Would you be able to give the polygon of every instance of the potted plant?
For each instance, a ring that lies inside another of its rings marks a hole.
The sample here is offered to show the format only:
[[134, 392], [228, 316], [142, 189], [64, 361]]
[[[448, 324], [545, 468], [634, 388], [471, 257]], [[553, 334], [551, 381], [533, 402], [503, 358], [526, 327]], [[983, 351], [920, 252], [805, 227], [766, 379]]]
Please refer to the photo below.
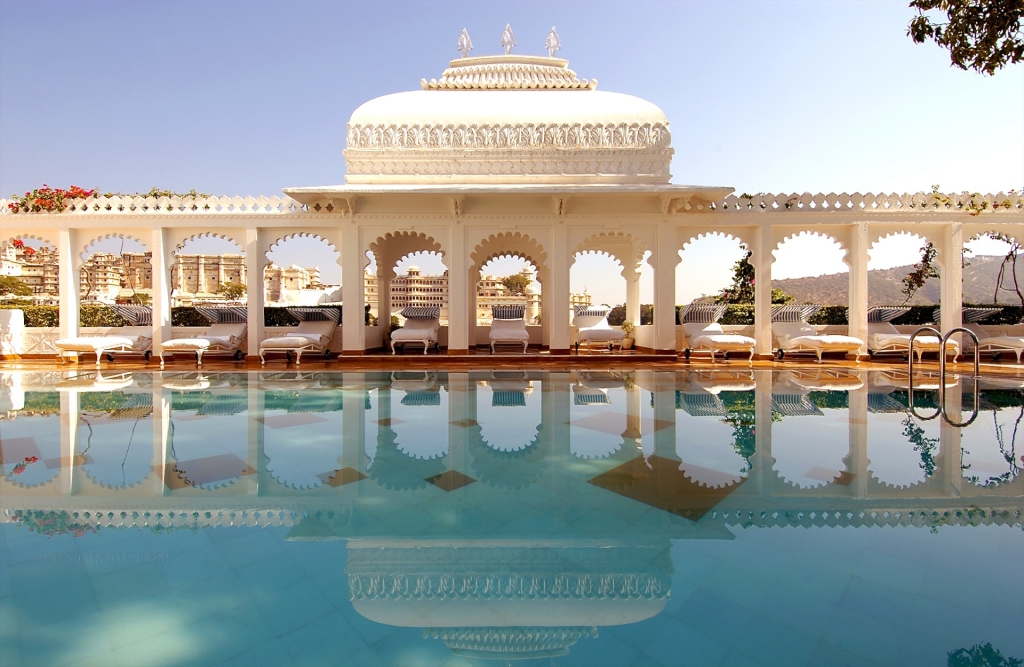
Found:
[[630, 320], [626, 320], [622, 323], [621, 328], [625, 335], [625, 337], [622, 342], [622, 349], [632, 349], [635, 341], [632, 334], [635, 329], [635, 324]]

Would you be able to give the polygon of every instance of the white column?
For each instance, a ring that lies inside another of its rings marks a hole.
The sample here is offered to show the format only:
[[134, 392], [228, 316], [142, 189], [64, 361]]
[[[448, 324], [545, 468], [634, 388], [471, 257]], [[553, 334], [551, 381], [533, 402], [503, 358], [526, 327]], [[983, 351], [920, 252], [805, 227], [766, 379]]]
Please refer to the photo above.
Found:
[[342, 291], [343, 310], [342, 331], [343, 355], [361, 355], [365, 353], [365, 313], [364, 309], [365, 295], [363, 276], [364, 261], [361, 252], [361, 228], [352, 221], [344, 223], [341, 231]]
[[546, 285], [544, 291], [546, 297], [543, 307], [543, 317], [549, 328], [549, 349], [552, 354], [568, 354], [570, 346], [570, 268], [573, 258], [568, 245], [568, 229], [560, 219], [552, 229], [550, 287]]
[[158, 497], [163, 496], [166, 491], [165, 479], [169, 478], [166, 469], [170, 445], [170, 433], [171, 405], [170, 401], [164, 394], [161, 375], [155, 374], [152, 389], [153, 417], [153, 447], [152, 468], [154, 472], [151, 483], [153, 487], [153, 496]]
[[636, 326], [640, 326], [640, 276], [637, 264], [633, 262], [628, 258], [623, 258], [625, 263], [622, 274], [626, 282], [626, 311], [625, 316], [626, 320], [632, 321]]
[[755, 356], [772, 355], [771, 310], [771, 270], [773, 261], [771, 225], [765, 224], [755, 232], [756, 236], [752, 240], [752, 251], [751, 262], [755, 268]]
[[170, 301], [169, 268], [171, 261], [170, 252], [166, 242], [166, 236], [163, 228], [153, 229], [151, 266], [152, 280], [152, 327], [154, 355], [158, 354], [162, 343], [171, 339], [171, 316]]
[[[963, 235], [961, 223], [949, 223], [942, 229], [942, 264], [940, 276], [940, 295], [941, 315], [940, 330], [945, 333], [955, 328], [962, 326], [962, 307], [963, 303], [962, 268]], [[961, 340], [961, 334], [956, 334], [952, 339]]]
[[680, 258], [676, 244], [676, 230], [666, 221], [658, 229], [658, 242], [654, 254], [655, 261], [654, 280], [654, 302], [655, 352], [674, 353], [676, 348], [675, 335], [675, 303], [676, 299], [675, 288], [675, 271]]
[[62, 495], [70, 495], [74, 492], [75, 480], [74, 472], [77, 444], [78, 429], [80, 418], [80, 407], [79, 392], [74, 390], [59, 392], [60, 410], [60, 429], [61, 447], [60, 486]]
[[261, 249], [260, 238], [260, 233], [258, 228], [245, 229], [245, 257], [247, 277], [247, 309], [248, 313], [247, 340], [247, 353], [249, 357], [254, 358], [258, 357], [260, 344], [263, 338], [264, 324], [263, 312], [264, 300], [264, 289], [263, 270], [266, 259]]
[[[469, 292], [470, 288], [469, 259], [464, 225], [456, 223], [449, 227], [449, 254], [445, 259], [449, 269], [449, 280], [448, 284], [449, 294], [448, 354], [466, 354], [469, 350]], [[475, 280], [472, 286], [475, 290]]]
[[850, 453], [847, 462], [847, 471], [853, 474], [853, 492], [857, 498], [867, 498], [870, 475], [868, 468], [867, 450], [868, 406], [868, 386], [866, 382], [863, 386], [849, 391], [849, 443]]
[[80, 277], [79, 272], [81, 261], [78, 256], [77, 235], [73, 230], [59, 230], [58, 235], [58, 247], [59, 317], [60, 321], [59, 328], [61, 338], [71, 338], [78, 336], [79, 326]]
[[[867, 222], [855, 225], [850, 234], [846, 260], [850, 269], [849, 276], [849, 292], [848, 335], [866, 342], [868, 334], [867, 323], [868, 299], [868, 254], [869, 238]], [[863, 355], [867, 354], [866, 345], [860, 348], [858, 354]]]

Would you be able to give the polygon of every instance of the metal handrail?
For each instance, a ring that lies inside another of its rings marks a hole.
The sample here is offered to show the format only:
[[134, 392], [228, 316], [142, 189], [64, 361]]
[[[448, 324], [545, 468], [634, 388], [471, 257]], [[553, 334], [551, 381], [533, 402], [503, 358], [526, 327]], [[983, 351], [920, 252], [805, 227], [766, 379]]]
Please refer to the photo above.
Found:
[[[964, 327], [957, 327], [952, 329], [941, 338], [940, 359], [940, 404], [942, 411], [943, 419], [952, 426], [961, 428], [969, 425], [974, 422], [979, 413], [979, 382], [980, 368], [979, 339], [973, 331]], [[948, 416], [945, 407], [946, 344], [949, 338], [959, 332], [964, 332], [970, 335], [974, 341], [973, 412], [971, 417], [968, 421], [961, 423], [952, 421]]]

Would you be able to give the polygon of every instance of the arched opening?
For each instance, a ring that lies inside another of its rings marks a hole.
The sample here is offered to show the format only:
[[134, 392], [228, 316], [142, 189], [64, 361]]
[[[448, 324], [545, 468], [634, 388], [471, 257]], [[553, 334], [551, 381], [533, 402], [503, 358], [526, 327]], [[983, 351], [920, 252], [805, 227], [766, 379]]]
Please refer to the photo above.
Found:
[[[939, 277], [941, 269], [936, 260], [937, 256], [931, 242], [925, 237], [907, 232], [899, 232], [876, 239], [869, 249], [868, 307], [885, 306], [934, 306], [940, 303], [940, 286]], [[931, 319], [917, 323], [931, 323]]]
[[59, 283], [59, 266], [57, 248], [47, 240], [28, 236], [18, 236], [5, 240], [0, 247], [0, 299], [6, 302], [27, 303], [34, 305], [57, 305], [60, 296]]
[[247, 290], [248, 278], [245, 254], [240, 244], [232, 239], [206, 234], [185, 239], [173, 252], [173, 260], [170, 267], [171, 306], [189, 306], [210, 303], [222, 303], [226, 305], [244, 305], [247, 301]]
[[117, 303], [141, 305], [150, 305], [152, 301], [152, 254], [141, 241], [125, 235], [112, 234], [90, 242], [79, 257], [84, 261], [79, 271], [80, 305], [113, 304]]
[[340, 252], [322, 236], [311, 234], [285, 236], [273, 244], [266, 253], [267, 263], [263, 270], [264, 292], [264, 304], [269, 307], [308, 306], [341, 302], [341, 268], [339, 264]]
[[820, 233], [804, 231], [790, 236], [779, 243], [773, 252], [774, 258], [772, 269], [773, 302], [791, 302], [845, 307], [849, 305], [849, 267], [845, 262], [846, 251], [836, 238]]
[[490, 325], [493, 319], [493, 306], [523, 306], [525, 310], [524, 318], [529, 326], [541, 324], [541, 296], [542, 286], [538, 277], [538, 269], [532, 261], [517, 254], [494, 256], [480, 267], [476, 291], [476, 324], [485, 326]]
[[449, 308], [449, 274], [441, 253], [432, 251], [417, 251], [404, 256], [391, 266], [390, 289], [391, 316], [400, 326], [405, 322], [400, 312], [407, 307], [439, 307], [441, 325], [447, 324]]
[[676, 295], [678, 304], [687, 304], [695, 300], [711, 299], [722, 295], [734, 283], [735, 265], [747, 256], [748, 250], [745, 244], [738, 238], [721, 232], [711, 232], [690, 238], [679, 252], [681, 260], [676, 269]]
[[[363, 271], [365, 301], [369, 307], [370, 322], [379, 321], [388, 331], [403, 327], [402, 310], [409, 306], [438, 306], [441, 324], [447, 325], [449, 299], [448, 268], [443, 261], [441, 245], [425, 234], [409, 232], [396, 232], [386, 234], [374, 240], [365, 254], [367, 261]], [[441, 345], [447, 345], [447, 329], [443, 326], [439, 333]]]
[[974, 236], [965, 242], [963, 279], [964, 285], [963, 301], [967, 304], [985, 304], [1019, 306], [1024, 307], [1024, 251], [1019, 240], [1007, 234], [998, 232], [986, 232]]

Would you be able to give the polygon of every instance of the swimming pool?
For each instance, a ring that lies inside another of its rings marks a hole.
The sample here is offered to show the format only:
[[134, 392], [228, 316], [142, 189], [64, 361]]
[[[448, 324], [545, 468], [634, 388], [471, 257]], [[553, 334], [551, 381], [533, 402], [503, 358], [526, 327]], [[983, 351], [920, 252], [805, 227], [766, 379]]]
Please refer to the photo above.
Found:
[[1024, 378], [998, 377], [970, 380], [951, 381], [946, 398], [949, 421], [974, 421], [960, 429], [937, 414], [936, 380], [918, 377], [911, 407], [907, 376], [898, 372], [796, 367], [791, 370], [351, 373], [317, 372], [216, 373], [12, 372], [0, 374], [0, 446], [0, 659], [3, 665], [510, 665], [968, 665], [983, 650], [1024, 658], [1024, 459]]

